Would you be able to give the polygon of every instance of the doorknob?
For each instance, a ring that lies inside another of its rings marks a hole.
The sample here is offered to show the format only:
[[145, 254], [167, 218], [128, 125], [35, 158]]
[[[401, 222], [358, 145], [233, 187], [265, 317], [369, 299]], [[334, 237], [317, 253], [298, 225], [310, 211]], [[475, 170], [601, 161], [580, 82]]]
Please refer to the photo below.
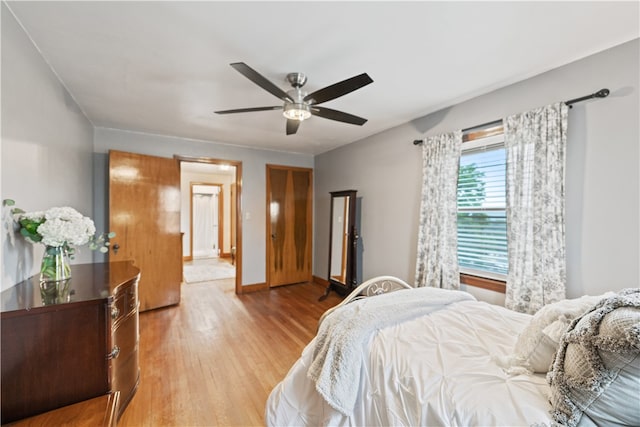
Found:
[[114, 253], [114, 254], [118, 254], [117, 253], [120, 247], [117, 243], [112, 246]]

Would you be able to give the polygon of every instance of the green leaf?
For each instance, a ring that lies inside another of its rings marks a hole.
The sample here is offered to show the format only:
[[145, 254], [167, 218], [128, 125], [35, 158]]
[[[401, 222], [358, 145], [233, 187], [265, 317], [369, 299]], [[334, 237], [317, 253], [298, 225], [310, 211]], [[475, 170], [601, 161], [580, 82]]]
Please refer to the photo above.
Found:
[[36, 233], [32, 233], [26, 228], [21, 228], [20, 231], [21, 235], [35, 243], [39, 242], [42, 240], [42, 236]]
[[15, 201], [11, 199], [4, 199], [3, 202], [3, 206], [13, 206], [15, 205]]
[[107, 238], [111, 238], [110, 239], [115, 237], [116, 235], [116, 233], [114, 232], [109, 232], [107, 236], [109, 237]]

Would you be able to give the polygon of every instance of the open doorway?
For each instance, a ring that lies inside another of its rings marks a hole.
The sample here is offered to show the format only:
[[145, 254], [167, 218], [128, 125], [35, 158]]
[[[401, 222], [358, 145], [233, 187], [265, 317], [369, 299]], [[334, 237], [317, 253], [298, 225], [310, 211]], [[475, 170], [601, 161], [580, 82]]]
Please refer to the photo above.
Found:
[[190, 158], [175, 156], [180, 160], [181, 190], [181, 221], [184, 283], [189, 284], [225, 279], [228, 284], [234, 281], [237, 294], [241, 285], [241, 241], [239, 217], [240, 213], [239, 208], [241, 173], [241, 163], [216, 159]]

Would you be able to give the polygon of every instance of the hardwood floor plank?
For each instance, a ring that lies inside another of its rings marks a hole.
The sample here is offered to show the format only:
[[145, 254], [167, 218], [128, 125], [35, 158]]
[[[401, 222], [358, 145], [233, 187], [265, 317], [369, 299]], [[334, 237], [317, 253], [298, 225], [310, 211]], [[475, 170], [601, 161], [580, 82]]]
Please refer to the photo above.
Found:
[[136, 426], [253, 426], [264, 425], [264, 410], [267, 397], [273, 388], [285, 375], [300, 355], [304, 347], [315, 335], [318, 320], [324, 311], [340, 302], [340, 298], [334, 294], [321, 303], [317, 301], [325, 289], [315, 284], [303, 284], [280, 287], [243, 295], [235, 295], [233, 279], [183, 285], [181, 305], [140, 313], [140, 355], [141, 381], [137, 392], [118, 423], [119, 427]]

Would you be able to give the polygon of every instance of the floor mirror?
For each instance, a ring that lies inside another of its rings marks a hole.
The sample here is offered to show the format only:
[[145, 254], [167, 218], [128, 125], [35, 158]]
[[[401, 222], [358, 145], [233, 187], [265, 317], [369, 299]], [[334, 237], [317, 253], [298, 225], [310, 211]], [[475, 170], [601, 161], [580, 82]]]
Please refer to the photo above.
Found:
[[357, 286], [356, 273], [356, 249], [358, 237], [356, 226], [356, 190], [345, 190], [343, 191], [330, 192], [331, 198], [329, 235], [329, 248], [328, 285], [325, 293], [320, 299], [324, 299], [333, 290], [344, 297]]

